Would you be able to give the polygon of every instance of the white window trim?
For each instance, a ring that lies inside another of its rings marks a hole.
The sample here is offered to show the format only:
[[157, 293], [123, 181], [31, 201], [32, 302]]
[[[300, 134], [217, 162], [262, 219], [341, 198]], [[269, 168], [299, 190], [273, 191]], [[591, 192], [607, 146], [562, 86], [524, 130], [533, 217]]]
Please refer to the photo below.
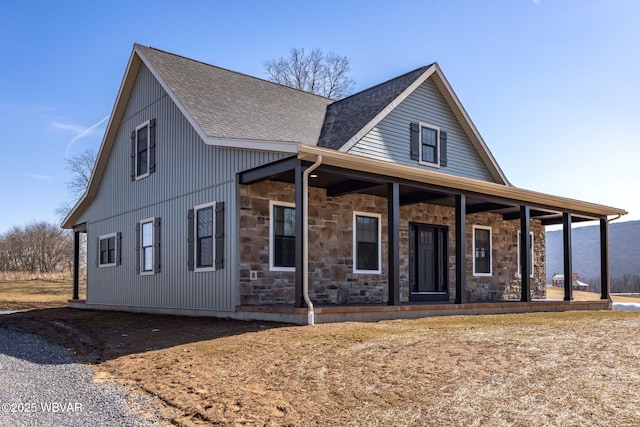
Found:
[[[353, 213], [353, 239], [352, 243], [353, 269], [354, 274], [381, 274], [382, 270], [381, 268], [382, 260], [382, 248], [381, 231], [382, 225], [381, 218], [381, 214], [355, 211]], [[356, 218], [357, 216], [377, 218], [378, 220], [378, 257], [378, 268], [374, 270], [365, 270], [357, 269], [357, 235]]]
[[[148, 120], [143, 123], [139, 125], [135, 128], [135, 175], [136, 173], [135, 179], [136, 181], [147, 177], [150, 175], [150, 163], [149, 165], [150, 157], [150, 120]], [[147, 173], [140, 175], [138, 173], [138, 130], [143, 129], [147, 125]]]
[[[216, 259], [216, 202], [210, 202], [194, 206], [194, 237], [194, 258], [193, 260], [194, 264], [194, 272], [209, 272], [216, 271], [215, 265]], [[198, 262], [199, 256], [197, 244], [198, 240], [198, 210], [204, 209], [210, 207], [212, 208], [212, 267], [198, 267]]]
[[[117, 266], [118, 252], [117, 233], [109, 233], [111, 234], [102, 235], [98, 237], [98, 248], [97, 246], [98, 254], [98, 268], [113, 267]], [[114, 263], [102, 264], [100, 263], [101, 247], [100, 249], [101, 244], [100, 244], [102, 240], [114, 237]]]
[[[530, 278], [534, 278], [535, 274], [534, 269], [535, 254], [534, 237], [534, 233], [530, 231], [531, 245], [531, 269]], [[517, 243], [517, 261], [518, 267], [517, 274], [519, 278], [521, 275], [520, 250], [521, 230], [518, 230]]]
[[[139, 251], [140, 263], [140, 268], [139, 275], [154, 275], [155, 273], [155, 217], [152, 217], [139, 221], [139, 234], [140, 247]], [[151, 223], [152, 229], [152, 243], [151, 247], [152, 249], [152, 269], [149, 271], [144, 271], [144, 257], [143, 234], [143, 224], [147, 223]]]
[[[440, 127], [429, 124], [423, 122], [419, 122], [419, 164], [428, 166], [436, 168], [440, 168], [440, 151], [441, 147], [440, 138]], [[436, 158], [436, 162], [434, 163], [423, 161], [422, 150], [423, 146], [422, 137], [422, 127], [430, 128], [428, 129], [436, 130], [437, 134], [437, 143]]]
[[[491, 277], [492, 275], [493, 258], [492, 249], [492, 241], [493, 235], [491, 227], [487, 226], [473, 225], [472, 246], [473, 271], [473, 277]], [[489, 273], [476, 273], [476, 261], [475, 253], [476, 251], [475, 244], [476, 246], [475, 231], [477, 229], [489, 230], [490, 235], [489, 244], [490, 263], [489, 264]]]
[[295, 204], [288, 202], [282, 202], [270, 200], [269, 205], [269, 267], [270, 271], [292, 272], [296, 271], [295, 267], [282, 267], [274, 265], [275, 257], [275, 252], [274, 245], [275, 241], [274, 236], [274, 217], [273, 212], [274, 206], [286, 207], [295, 208]]

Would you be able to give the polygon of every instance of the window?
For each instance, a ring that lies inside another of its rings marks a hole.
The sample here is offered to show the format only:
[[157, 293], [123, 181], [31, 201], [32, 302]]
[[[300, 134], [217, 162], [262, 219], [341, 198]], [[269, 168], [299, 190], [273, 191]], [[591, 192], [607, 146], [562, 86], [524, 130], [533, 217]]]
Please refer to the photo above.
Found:
[[[533, 278], [534, 276], [534, 258], [535, 260], [534, 253], [534, 237], [533, 232], [530, 232], [530, 241], [529, 241], [531, 252], [531, 259], [530, 263], [531, 267], [530, 277]], [[520, 277], [521, 273], [520, 250], [520, 245], [521, 233], [519, 229], [518, 234], [518, 239], [517, 237], [518, 245], [518, 253], [517, 257], [518, 269], [518, 274]]]
[[149, 128], [148, 123], [146, 123], [140, 127], [136, 128], [136, 178], [141, 178], [147, 176], [149, 173], [148, 167], [149, 163], [149, 159], [148, 134]]
[[143, 275], [150, 275], [160, 273], [161, 263], [161, 257], [160, 248], [161, 244], [160, 240], [161, 236], [160, 231], [160, 218], [156, 217], [143, 220], [136, 224], [136, 273]]
[[224, 202], [211, 202], [197, 206], [187, 211], [188, 223], [188, 240], [187, 263], [189, 271], [203, 272], [215, 271], [224, 267], [224, 231], [225, 227], [224, 218]]
[[410, 123], [411, 153], [411, 159], [416, 160], [421, 164], [439, 168], [447, 166], [447, 132], [443, 131], [439, 127], [423, 123]]
[[381, 216], [378, 214], [370, 214], [354, 212], [354, 241], [353, 245], [354, 273], [361, 274], [377, 274], [381, 273], [381, 235], [380, 224]]
[[492, 276], [492, 252], [491, 233], [492, 231], [490, 227], [474, 226], [473, 229], [473, 272], [474, 276]]
[[438, 130], [434, 128], [423, 126], [421, 126], [421, 162], [427, 163], [438, 164]]
[[154, 220], [152, 217], [151, 219], [145, 220], [140, 223], [140, 234], [141, 247], [140, 256], [141, 274], [154, 274]]
[[98, 240], [98, 267], [108, 267], [116, 265], [116, 233], [107, 235], [103, 236], [100, 236]]
[[156, 164], [155, 166], [156, 128], [155, 129], [156, 119], [151, 119], [136, 127], [131, 136], [131, 180], [134, 181], [146, 177], [155, 172]]
[[211, 270], [214, 266], [214, 209], [215, 203], [197, 206], [195, 210], [196, 222], [195, 250], [196, 256], [196, 270]]
[[276, 203], [272, 201], [270, 204], [270, 210], [271, 214], [270, 219], [270, 269], [276, 271], [295, 271], [295, 204], [280, 202]]

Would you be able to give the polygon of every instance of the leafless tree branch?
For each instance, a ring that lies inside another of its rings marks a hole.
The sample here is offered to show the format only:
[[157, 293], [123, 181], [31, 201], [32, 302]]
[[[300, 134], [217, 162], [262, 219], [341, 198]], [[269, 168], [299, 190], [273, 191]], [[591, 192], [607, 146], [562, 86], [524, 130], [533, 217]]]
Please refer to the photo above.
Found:
[[264, 62], [265, 70], [271, 81], [333, 99], [340, 99], [352, 93], [356, 82], [348, 75], [350, 68], [350, 60], [345, 56], [340, 56], [334, 53], [325, 54], [319, 49], [314, 49], [306, 55], [304, 48], [292, 48], [288, 58], [281, 58]]

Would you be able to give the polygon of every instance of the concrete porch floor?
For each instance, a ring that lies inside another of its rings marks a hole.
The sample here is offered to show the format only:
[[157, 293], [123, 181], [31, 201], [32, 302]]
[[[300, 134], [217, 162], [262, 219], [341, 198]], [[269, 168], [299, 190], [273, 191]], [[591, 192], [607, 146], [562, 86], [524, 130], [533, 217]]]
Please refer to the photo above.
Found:
[[[500, 302], [482, 302], [458, 304], [448, 303], [409, 303], [395, 306], [383, 305], [353, 305], [319, 306], [314, 308], [315, 318], [315, 323], [324, 323], [354, 321], [364, 322], [399, 319], [411, 319], [434, 316], [496, 314], [536, 312], [556, 312], [576, 310], [611, 310], [611, 304], [610, 300], [576, 301], [548, 300], [536, 300], [531, 302], [508, 301]], [[236, 314], [239, 318], [272, 321], [299, 324], [307, 324], [307, 309], [280, 305], [268, 306], [236, 306]]]

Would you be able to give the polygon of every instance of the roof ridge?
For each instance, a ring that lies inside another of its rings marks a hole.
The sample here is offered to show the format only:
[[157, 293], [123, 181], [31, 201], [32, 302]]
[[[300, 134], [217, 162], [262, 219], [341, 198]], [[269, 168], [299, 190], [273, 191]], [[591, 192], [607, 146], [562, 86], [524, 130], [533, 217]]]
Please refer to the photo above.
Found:
[[219, 66], [171, 52], [157, 48], [136, 43], [136, 45], [162, 53], [211, 67], [245, 77], [253, 79], [291, 90], [299, 92], [335, 102], [336, 100], [320, 95], [275, 82], [231, 69]]

